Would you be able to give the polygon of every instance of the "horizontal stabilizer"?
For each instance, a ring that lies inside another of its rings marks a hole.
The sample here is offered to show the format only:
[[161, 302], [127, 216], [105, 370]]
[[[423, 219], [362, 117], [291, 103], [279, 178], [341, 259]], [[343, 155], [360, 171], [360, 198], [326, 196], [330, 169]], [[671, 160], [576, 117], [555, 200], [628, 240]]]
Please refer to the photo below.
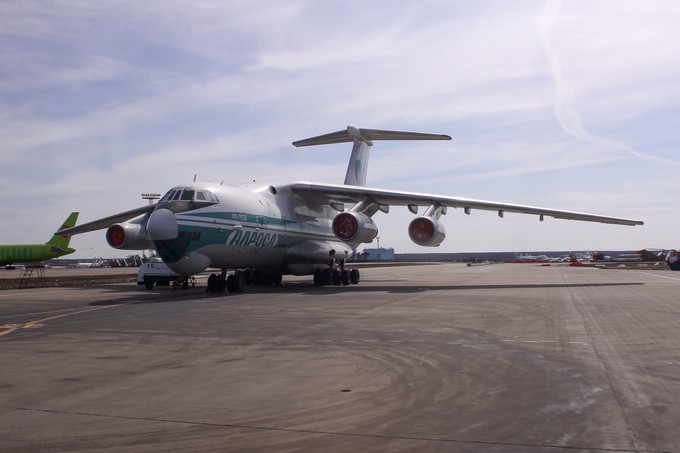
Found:
[[436, 134], [412, 132], [357, 128], [349, 125], [347, 129], [293, 142], [293, 145], [297, 147], [319, 145], [352, 142], [357, 138], [370, 144], [376, 140], [451, 140], [450, 136], [442, 134]]

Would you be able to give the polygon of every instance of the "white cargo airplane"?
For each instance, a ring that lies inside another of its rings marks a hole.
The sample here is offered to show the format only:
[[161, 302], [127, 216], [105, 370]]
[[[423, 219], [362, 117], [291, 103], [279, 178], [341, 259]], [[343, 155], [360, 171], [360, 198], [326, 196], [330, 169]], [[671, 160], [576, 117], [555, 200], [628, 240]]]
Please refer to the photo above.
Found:
[[[430, 247], [439, 246], [445, 238], [445, 227], [439, 220], [448, 208], [462, 208], [466, 215], [475, 209], [494, 211], [501, 217], [507, 212], [538, 215], [541, 221], [547, 216], [555, 218], [625, 225], [643, 225], [641, 221], [520, 205], [429, 194], [405, 192], [365, 187], [366, 175], [370, 148], [375, 140], [451, 140], [445, 135], [366, 129], [350, 126], [345, 130], [294, 142], [293, 146], [304, 146], [354, 142], [344, 185], [309, 182], [296, 182], [284, 184], [232, 186], [212, 183], [195, 183], [174, 187], [156, 203], [64, 230], [59, 234], [76, 234], [107, 228], [106, 237], [110, 246], [119, 249], [154, 249], [170, 269], [181, 275], [193, 275], [210, 268], [222, 269], [222, 273], [209, 276], [208, 287], [209, 292], [241, 291], [242, 285], [255, 280], [280, 283], [284, 274], [313, 275], [315, 285], [359, 283], [359, 270], [346, 268], [345, 264], [360, 244], [372, 242], [379, 232], [371, 217], [379, 211], [387, 213], [391, 205], [406, 206], [416, 216], [408, 225], [408, 234], [415, 244]], [[417, 215], [419, 207], [426, 207], [422, 215]]]

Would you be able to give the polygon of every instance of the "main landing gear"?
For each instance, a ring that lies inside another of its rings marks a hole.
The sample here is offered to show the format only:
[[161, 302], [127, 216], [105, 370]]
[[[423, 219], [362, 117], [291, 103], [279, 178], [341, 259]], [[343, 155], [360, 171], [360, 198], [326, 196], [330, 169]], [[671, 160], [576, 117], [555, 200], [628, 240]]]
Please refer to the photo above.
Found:
[[242, 292], [245, 286], [255, 285], [268, 286], [277, 286], [281, 285], [282, 279], [282, 275], [267, 275], [253, 269], [238, 270], [231, 274], [227, 275], [226, 269], [223, 269], [221, 274], [212, 274], [208, 277], [206, 293], [224, 293], [226, 291], [230, 293], [238, 293]]
[[332, 259], [328, 262], [329, 267], [325, 269], [317, 269], [314, 273], [314, 284], [317, 286], [333, 285], [337, 286], [341, 285], [358, 284], [360, 280], [360, 273], [358, 269], [346, 269], [344, 260], [338, 261], [338, 267], [335, 266], [336, 261]]

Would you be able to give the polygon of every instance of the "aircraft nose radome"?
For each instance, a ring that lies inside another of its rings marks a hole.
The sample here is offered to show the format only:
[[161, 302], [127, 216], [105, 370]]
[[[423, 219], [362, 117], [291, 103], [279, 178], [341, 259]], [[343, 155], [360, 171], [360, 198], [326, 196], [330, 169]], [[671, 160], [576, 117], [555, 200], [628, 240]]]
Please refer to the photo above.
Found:
[[178, 226], [177, 221], [173, 212], [167, 209], [162, 208], [160, 209], [156, 209], [151, 213], [146, 225], [146, 237], [150, 240], [166, 240], [176, 238], [178, 234]]

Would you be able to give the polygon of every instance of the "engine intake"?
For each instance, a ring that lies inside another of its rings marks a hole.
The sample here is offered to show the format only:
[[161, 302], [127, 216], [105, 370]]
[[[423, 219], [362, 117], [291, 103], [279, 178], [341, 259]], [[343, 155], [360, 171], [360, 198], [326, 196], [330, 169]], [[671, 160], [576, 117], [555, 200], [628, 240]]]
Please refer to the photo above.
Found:
[[338, 214], [334, 219], [332, 225], [333, 232], [338, 239], [348, 242], [355, 242], [370, 243], [378, 235], [378, 228], [373, 222], [371, 218], [364, 214], [350, 211]]
[[142, 225], [138, 223], [118, 223], [109, 227], [106, 232], [106, 239], [108, 244], [112, 247], [117, 249], [134, 250], [152, 249], [153, 247], [152, 243], [146, 237]]
[[430, 217], [420, 216], [411, 221], [408, 228], [408, 234], [412, 241], [418, 245], [429, 247], [437, 247], [442, 243], [446, 236], [444, 225], [438, 221]]

